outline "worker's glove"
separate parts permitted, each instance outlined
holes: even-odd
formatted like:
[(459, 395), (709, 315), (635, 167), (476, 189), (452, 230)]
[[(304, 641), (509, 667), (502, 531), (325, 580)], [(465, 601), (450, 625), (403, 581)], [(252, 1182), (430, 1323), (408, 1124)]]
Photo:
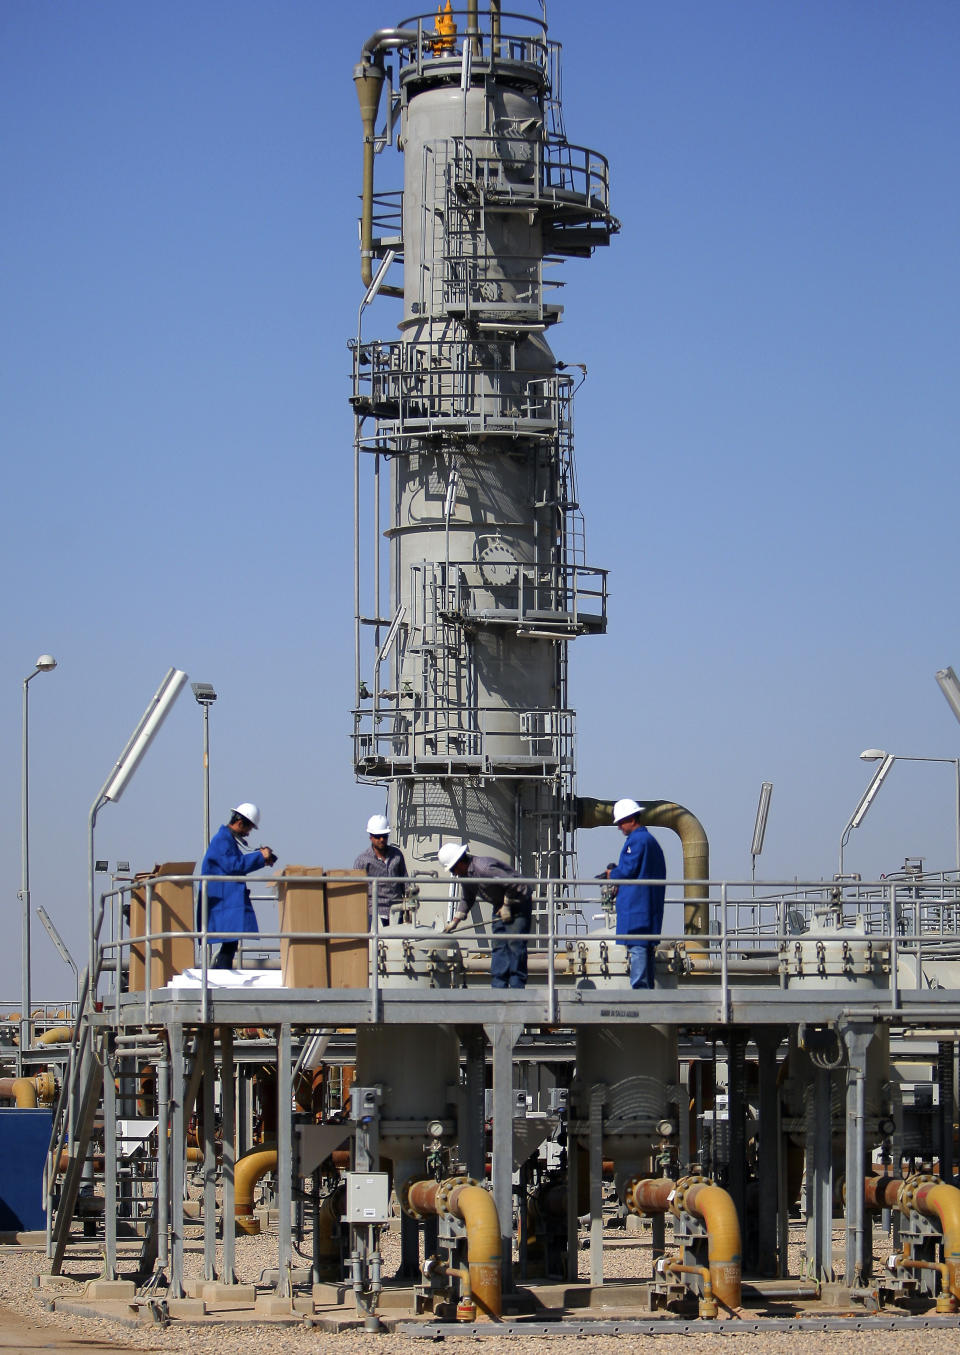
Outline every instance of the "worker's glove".
[(278, 859), (277, 855), (268, 847), (261, 847), (261, 851), (264, 857), (265, 865), (270, 866), (275, 865)]
[(509, 904), (504, 903), (499, 909), (497, 914), (502, 923), (509, 924), (513, 918), (512, 910)]
[(442, 929), (444, 933), (452, 933), (457, 927), (459, 922), (459, 918), (453, 917)]

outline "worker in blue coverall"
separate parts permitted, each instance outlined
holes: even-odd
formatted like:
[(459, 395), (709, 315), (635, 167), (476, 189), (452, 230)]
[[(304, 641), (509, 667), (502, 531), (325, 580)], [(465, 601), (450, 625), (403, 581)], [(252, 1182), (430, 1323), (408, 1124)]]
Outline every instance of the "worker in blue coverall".
[(656, 939), (662, 928), (666, 884), (638, 883), (646, 881), (664, 881), (666, 874), (665, 858), (659, 843), (641, 822), (642, 808), (634, 799), (620, 799), (614, 806), (613, 821), (626, 838), (617, 864), (606, 871), (606, 878), (618, 883), (616, 903), (616, 929), (618, 936), (645, 935), (651, 938), (640, 941), (620, 941), (628, 948), (631, 988), (650, 989), (654, 988)]
[(461, 881), (462, 900), (443, 931), (452, 932), (467, 916), (474, 904), (479, 901), (489, 902), (494, 910), (491, 929), (495, 939), (492, 945), (490, 971), (492, 988), (524, 989), (526, 985), (528, 961), (526, 940), (517, 938), (517, 934), (530, 933), (532, 914), (532, 889), (516, 881), (512, 869), (497, 858), (471, 855), (464, 843), (446, 843), (439, 849), (438, 858), (441, 865)]
[[(259, 847), (249, 852), (242, 851), (250, 831), (259, 827), (260, 811), (255, 804), (245, 801), (232, 810), (229, 821), (220, 827), (212, 839), (201, 863), (201, 875), (220, 875), (241, 876), (276, 862), (277, 858), (269, 847)], [(247, 886), (241, 880), (209, 880), (206, 885), (208, 909), (208, 933), (258, 933), (258, 926)], [(210, 967), (218, 969), (232, 969), (240, 938), (221, 939), (220, 948)], [(202, 929), (202, 885), (198, 891), (197, 928)]]

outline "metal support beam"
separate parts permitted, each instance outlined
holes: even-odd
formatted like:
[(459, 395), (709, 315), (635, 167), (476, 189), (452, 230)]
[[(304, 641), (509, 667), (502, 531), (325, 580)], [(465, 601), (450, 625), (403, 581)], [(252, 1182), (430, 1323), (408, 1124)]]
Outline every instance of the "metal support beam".
[(185, 1183), (186, 1136), (184, 1035), (182, 1023), (174, 1022), (168, 1026), (168, 1037), (170, 1048), (170, 1209), (171, 1254), (169, 1295), (175, 1298), (183, 1298), (184, 1217), (183, 1210)]
[(807, 1265), (809, 1276), (819, 1281), (831, 1281), (834, 1277), (832, 1259), (832, 1171), (831, 1148), (831, 1075), (828, 1069), (815, 1068), (812, 1084), (807, 1085), (806, 1165)]
[(603, 1282), (603, 1223), (602, 1214), (603, 1192), (602, 1172), (603, 1164), (603, 1109), (608, 1089), (605, 1084), (594, 1084), (590, 1091), (589, 1113), (590, 1117), (589, 1153), (590, 1207), (590, 1281), (592, 1286), (601, 1286)]
[[(781, 1032), (772, 1029), (757, 1031), (755, 1035), (758, 1052), (759, 1100), (758, 1193), (761, 1204), (757, 1212), (757, 1248), (760, 1274), (766, 1278), (786, 1274), (786, 1253), (781, 1246), (783, 1195), (781, 1187), (782, 1164), (779, 1090), (777, 1084), (777, 1053), (781, 1038)], [(776, 1200), (776, 1209), (769, 1207)]]
[(513, 1050), (523, 1028), (519, 1023), (499, 1023), (484, 1027), (492, 1049), (493, 1107), (492, 1174), (492, 1191), (500, 1223), (502, 1254), (503, 1289), (508, 1292), (513, 1288), (512, 1265), (513, 1232), (512, 1228), (513, 1206), (512, 1186), (513, 1166)]
[(865, 1130), (865, 1099), (866, 1053), (873, 1035), (872, 1027), (846, 1024), (841, 1029), (847, 1057), (846, 1098), (846, 1163), (845, 1176), (847, 1184), (845, 1210), (845, 1281), (848, 1286), (860, 1286), (869, 1277), (872, 1267), (872, 1248), (867, 1247), (863, 1180), (867, 1165)]
[(482, 1181), (485, 1169), (485, 1070), (486, 1042), (484, 1032), (480, 1027), (459, 1027), (458, 1032), (465, 1059), (465, 1088), (464, 1123), (460, 1126), (459, 1142), (467, 1173), (475, 1179)]
[(236, 1152), (236, 1084), (233, 1048), (233, 1027), (225, 1025), (220, 1028), (221, 1064), (220, 1083), (221, 1095), (222, 1145), (221, 1160), (222, 1182), (222, 1282), (229, 1285), (236, 1282), (235, 1261), (235, 1174)]
[(217, 1239), (216, 1216), (216, 1185), (215, 1082), (214, 1035), (213, 1028), (207, 1028), (198, 1039), (197, 1056), (202, 1066), (202, 1087), (201, 1096), (203, 1135), (203, 1192), (204, 1248), (204, 1278), (208, 1281), (216, 1281), (216, 1249)]
[(291, 1256), (292, 1152), (292, 1082), (291, 1027), (289, 1023), (282, 1023), (279, 1028), (277, 1052), (277, 1089), (278, 1101), (277, 1134), (278, 1273), (277, 1296), (292, 1298), (290, 1279)]
[(104, 1137), (104, 1178), (103, 1187), (104, 1209), (105, 1247), (104, 1269), (106, 1278), (112, 1280), (117, 1277), (117, 1223), (118, 1201), (117, 1104), (116, 1088), (117, 1060), (111, 1049), (111, 1037), (107, 1034), (104, 1057), (103, 1098)]

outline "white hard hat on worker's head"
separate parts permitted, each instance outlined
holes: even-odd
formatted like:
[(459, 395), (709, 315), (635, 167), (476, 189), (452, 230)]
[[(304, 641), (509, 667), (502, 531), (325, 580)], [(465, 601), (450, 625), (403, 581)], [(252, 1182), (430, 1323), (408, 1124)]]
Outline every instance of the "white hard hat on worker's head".
[(445, 843), (439, 848), (438, 855), (439, 864), (447, 871), (451, 871), (453, 867), (467, 852), (467, 845), (462, 843)]
[(382, 836), (389, 835), (391, 830), (390, 825), (387, 818), (383, 814), (378, 814), (370, 817), (366, 825), (366, 830), (369, 835), (376, 836)]
[(615, 825), (626, 819), (638, 814), (642, 812), (642, 808), (635, 800), (628, 798), (624, 798), (617, 801), (614, 806), (612, 818)]
[(240, 816), (249, 821), (255, 828), (259, 828), (260, 822), (260, 810), (256, 804), (249, 802), (242, 802), (230, 811), (233, 816)]

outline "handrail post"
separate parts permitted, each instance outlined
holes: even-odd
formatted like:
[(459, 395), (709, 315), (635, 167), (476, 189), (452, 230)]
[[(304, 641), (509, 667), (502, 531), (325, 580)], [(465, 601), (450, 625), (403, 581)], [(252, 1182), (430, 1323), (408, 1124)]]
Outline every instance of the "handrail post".
[(373, 877), (371, 881), (372, 887), (372, 897), (368, 953), (370, 960), (370, 1018), (373, 1023), (377, 1023), (379, 1012), (379, 974), (378, 970), (379, 948), (379, 909), (377, 893), (378, 883), (377, 877)]
[(145, 965), (145, 1024), (149, 1025), (151, 1018), (152, 970), (152, 912), (153, 890), (152, 882), (148, 881), (146, 885), (145, 896), (145, 941), (144, 945)]
[(899, 956), (896, 917), (896, 885), (892, 882), (889, 887), (889, 906), (890, 958), (891, 1010), (895, 1012), (899, 1009), (899, 1001), (898, 968)]
[(547, 942), (548, 952), (547, 956), (548, 964), (548, 1019), (551, 1024), (555, 1023), (557, 1019), (557, 995), (555, 970), (556, 900), (556, 881), (550, 880), (548, 884), (548, 923)]
[[(729, 983), (727, 937), (727, 885), (725, 881), (721, 883), (720, 896), (720, 933), (721, 955), (721, 1021), (725, 1023), (729, 1020)], [(707, 925), (709, 931), (709, 911)]]

